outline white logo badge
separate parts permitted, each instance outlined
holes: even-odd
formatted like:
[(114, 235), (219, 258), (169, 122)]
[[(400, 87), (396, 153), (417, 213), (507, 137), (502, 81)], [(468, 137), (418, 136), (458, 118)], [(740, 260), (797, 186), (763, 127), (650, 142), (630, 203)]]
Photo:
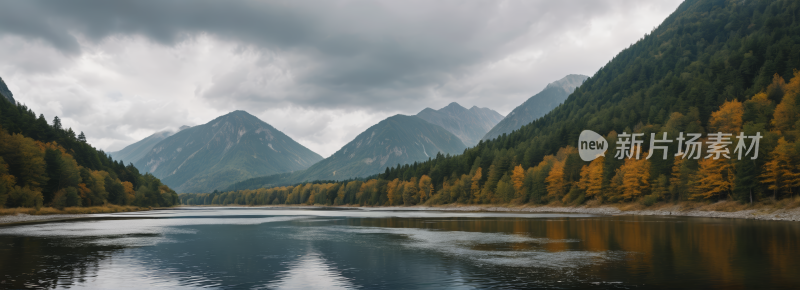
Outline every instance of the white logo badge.
[(589, 130), (585, 130), (580, 133), (578, 148), (581, 159), (588, 162), (593, 160), (600, 156), (605, 156), (605, 153), (608, 147), (607, 141), (600, 135), (593, 131)]

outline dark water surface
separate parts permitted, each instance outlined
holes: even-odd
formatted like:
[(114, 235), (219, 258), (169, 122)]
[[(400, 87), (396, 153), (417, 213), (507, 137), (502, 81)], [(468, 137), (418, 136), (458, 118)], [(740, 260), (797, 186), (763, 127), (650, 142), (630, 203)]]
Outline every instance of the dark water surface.
[(300, 289), (312, 288), (337, 289), (415, 289), (536, 288), (659, 289), (800, 289), (800, 223), (790, 222), (670, 217), (600, 216), (572, 214), (523, 214), (410, 211), (241, 208), (183, 208), (139, 213), (109, 214), (97, 219), (68, 221), (0, 228), (0, 288), (46, 288), (145, 289), (149, 288)]

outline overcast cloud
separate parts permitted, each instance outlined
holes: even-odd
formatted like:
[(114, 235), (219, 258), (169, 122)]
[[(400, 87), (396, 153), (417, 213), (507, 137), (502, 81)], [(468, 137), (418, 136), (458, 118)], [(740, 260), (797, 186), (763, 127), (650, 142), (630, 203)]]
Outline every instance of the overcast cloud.
[(17, 1), (0, 2), (0, 73), (18, 100), (50, 120), (57, 114), (72, 129), (85, 132), (91, 144), (112, 152), (160, 130), (204, 123), (233, 110), (247, 110), (322, 156), (329, 156), (368, 127), (393, 114), (415, 114), (427, 106), (437, 109), (455, 101), (466, 107), (489, 107), (504, 115), (551, 82), (573, 73), (591, 75), (620, 51), (648, 33), (678, 7), (680, 1), (234, 1)]

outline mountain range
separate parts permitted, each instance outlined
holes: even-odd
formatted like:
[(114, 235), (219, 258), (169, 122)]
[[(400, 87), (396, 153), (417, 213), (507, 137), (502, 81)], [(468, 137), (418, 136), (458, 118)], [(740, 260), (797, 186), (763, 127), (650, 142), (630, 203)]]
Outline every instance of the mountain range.
[(468, 148), (477, 145), (484, 135), (503, 119), (503, 116), (495, 111), (487, 108), (478, 108), (477, 106), (467, 109), (455, 102), (447, 106), (438, 110), (427, 108), (419, 112), (416, 116), (432, 124), (438, 125), (457, 136)]
[(494, 139), (503, 134), (508, 134), (537, 119), (542, 117), (564, 102), (570, 94), (588, 78), (588, 76), (575, 74), (570, 74), (563, 78), (547, 85), (542, 91), (531, 97), (522, 104), (517, 107), (483, 136), (482, 140), (489, 140)]
[[(208, 123), (182, 130), (161, 140), (140, 159), (133, 164), (141, 170), (149, 172), (160, 179), (166, 184), (180, 192), (202, 192), (224, 187), (237, 181), (249, 178), (304, 169), (321, 160), (321, 156), (301, 145), (277, 129), (244, 111), (235, 111), (212, 120)], [(132, 155), (137, 150), (130, 150)]]

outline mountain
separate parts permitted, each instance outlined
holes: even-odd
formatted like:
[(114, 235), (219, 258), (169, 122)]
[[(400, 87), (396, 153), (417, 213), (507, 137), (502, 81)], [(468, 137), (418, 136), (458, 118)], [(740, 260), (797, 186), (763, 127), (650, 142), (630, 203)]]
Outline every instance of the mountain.
[(14, 100), (12, 92), (9, 89), (1, 77), (0, 78), (0, 97), (4, 97), (8, 100), (13, 104), (16, 104), (16, 101)]
[(503, 134), (508, 134), (524, 125), (528, 124), (543, 116), (564, 102), (570, 94), (589, 77), (584, 75), (570, 74), (563, 78), (547, 85), (545, 89), (533, 96), (517, 107), (483, 136), (482, 140), (491, 140)]
[(471, 147), (477, 144), (484, 135), (499, 122), (503, 119), (503, 116), (495, 111), (487, 108), (480, 108), (473, 106), (469, 110), (454, 102), (443, 108), (438, 110), (427, 108), (418, 113), (416, 116), (428, 122), (442, 127), (457, 136), (466, 146)]
[[(157, 132), (149, 136), (118, 151), (107, 153), (110, 155), (116, 160), (132, 163), (136, 163), (148, 153), (159, 142), (176, 133), (175, 131), (169, 130)], [(179, 131), (186, 129), (191, 127), (183, 125), (177, 130)]]
[(321, 160), (321, 156), (301, 145), (275, 128), (244, 111), (236, 111), (217, 118), (206, 124), (184, 129), (160, 141), (142, 158), (133, 164), (138, 168), (151, 173), (179, 192), (198, 192), (209, 191), (226, 186), (243, 179), (304, 169)]
[(448, 154), (453, 155), (461, 153), (467, 148), (460, 139), (440, 126), (432, 124), (415, 116), (395, 115), (384, 120), (366, 130), (331, 156), (317, 163), (305, 170), (290, 175), (280, 174), (249, 179), (238, 183), (247, 188), (256, 188), (267, 185), (288, 184), (311, 180), (343, 180), (368, 176), (383, 172), (389, 167), (423, 161), (436, 157), (438, 153), (444, 155)]
[(168, 131), (161, 131), (153, 134), (116, 152), (109, 152), (113, 159), (125, 162), (134, 163), (138, 162), (143, 157), (157, 144), (161, 141), (174, 134), (175, 132), (166, 130)]

